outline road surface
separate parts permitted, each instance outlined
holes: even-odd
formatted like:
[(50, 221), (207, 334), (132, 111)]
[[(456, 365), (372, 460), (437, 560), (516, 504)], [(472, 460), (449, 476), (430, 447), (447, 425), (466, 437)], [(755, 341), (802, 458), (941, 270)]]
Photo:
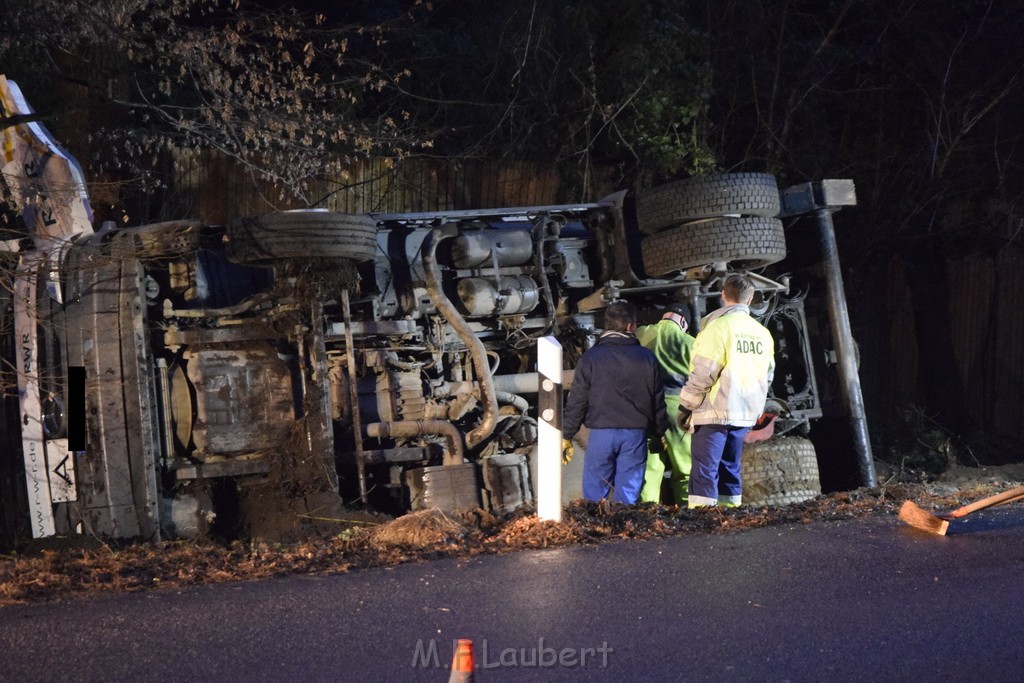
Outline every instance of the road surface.
[(954, 523), (954, 535), (940, 538), (910, 529), (893, 518), (775, 527), (724, 535), (608, 543), (458, 560), (445, 560), (349, 573), (110, 596), (0, 609), (0, 677), (10, 681), (102, 680), (257, 681), (448, 681), (453, 638), (473, 639), (478, 681), (567, 680), (650, 681), (1018, 681), (1024, 678), (1024, 505), (986, 511)]

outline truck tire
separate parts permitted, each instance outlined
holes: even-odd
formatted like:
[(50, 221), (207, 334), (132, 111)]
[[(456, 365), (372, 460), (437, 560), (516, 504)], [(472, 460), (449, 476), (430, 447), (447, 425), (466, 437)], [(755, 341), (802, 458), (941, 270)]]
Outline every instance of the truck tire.
[(755, 507), (785, 505), (810, 499), (821, 494), (818, 464), (813, 444), (807, 439), (799, 437), (778, 437), (763, 441), (745, 444), (742, 457), (743, 504)]
[(240, 219), (229, 225), (227, 231), (227, 252), (229, 259), (237, 263), (256, 265), (269, 265), (278, 260), (287, 259), (308, 259), (364, 261), (372, 259), (376, 248), (376, 223), (370, 216), (313, 211), (288, 211)]
[(777, 183), (773, 175), (762, 173), (738, 173), (701, 176), (669, 183), (638, 193), (636, 201), (636, 218), (639, 229), (646, 234), (655, 234), (672, 226), (697, 220), (732, 215), (773, 218), (780, 212), (780, 201)]
[(782, 222), (774, 218), (760, 217), (730, 218), (704, 220), (677, 226), (657, 234), (646, 237), (641, 244), (641, 250), (644, 269), (649, 276), (660, 277), (672, 272), (720, 261), (735, 262), (738, 267), (755, 268), (777, 262), (786, 256), (785, 238)]

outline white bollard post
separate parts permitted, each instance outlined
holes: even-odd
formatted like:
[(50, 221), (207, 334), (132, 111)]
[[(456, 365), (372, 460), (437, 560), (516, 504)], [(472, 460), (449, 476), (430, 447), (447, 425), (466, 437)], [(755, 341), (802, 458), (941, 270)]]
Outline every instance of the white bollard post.
[(562, 471), (561, 456), (562, 434), (562, 346), (553, 336), (538, 339), (538, 359), (537, 363), (539, 387), (538, 400), (539, 423), (538, 428), (537, 479), (537, 513), (540, 520), (562, 521)]

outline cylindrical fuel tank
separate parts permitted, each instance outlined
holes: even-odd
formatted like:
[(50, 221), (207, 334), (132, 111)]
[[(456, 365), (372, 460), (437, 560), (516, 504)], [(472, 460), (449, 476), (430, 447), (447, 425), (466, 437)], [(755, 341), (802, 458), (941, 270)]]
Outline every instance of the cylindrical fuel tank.
[(505, 276), (500, 279), (500, 289), (497, 281), (486, 278), (465, 278), (458, 281), (457, 292), (465, 313), (469, 317), (480, 317), (496, 315), (514, 315), (527, 313), (535, 308), (539, 300), (538, 285), (534, 279), (526, 276)]
[(532, 240), (529, 232), (524, 230), (496, 230), (466, 232), (461, 234), (452, 241), (451, 256), (454, 268), (470, 268), (493, 265), (492, 254), (496, 255), (498, 267), (521, 265), (529, 261), (533, 252)]

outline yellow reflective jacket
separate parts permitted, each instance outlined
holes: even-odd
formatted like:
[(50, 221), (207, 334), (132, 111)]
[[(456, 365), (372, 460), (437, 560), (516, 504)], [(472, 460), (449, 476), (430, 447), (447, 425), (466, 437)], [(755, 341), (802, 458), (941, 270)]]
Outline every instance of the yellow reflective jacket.
[(666, 398), (676, 399), (680, 390), (688, 377), (694, 338), (682, 330), (676, 321), (663, 319), (655, 324), (642, 326), (637, 329), (635, 335), (640, 344), (654, 353), (660, 364), (665, 375), (665, 388)]
[(692, 425), (719, 424), (737, 426), (752, 426), (763, 412), (767, 395), (774, 373), (774, 342), (768, 330), (750, 316), (748, 305), (737, 304), (716, 310), (702, 321), (702, 328), (694, 343), (689, 377), (680, 392), (680, 405), (692, 411)]

